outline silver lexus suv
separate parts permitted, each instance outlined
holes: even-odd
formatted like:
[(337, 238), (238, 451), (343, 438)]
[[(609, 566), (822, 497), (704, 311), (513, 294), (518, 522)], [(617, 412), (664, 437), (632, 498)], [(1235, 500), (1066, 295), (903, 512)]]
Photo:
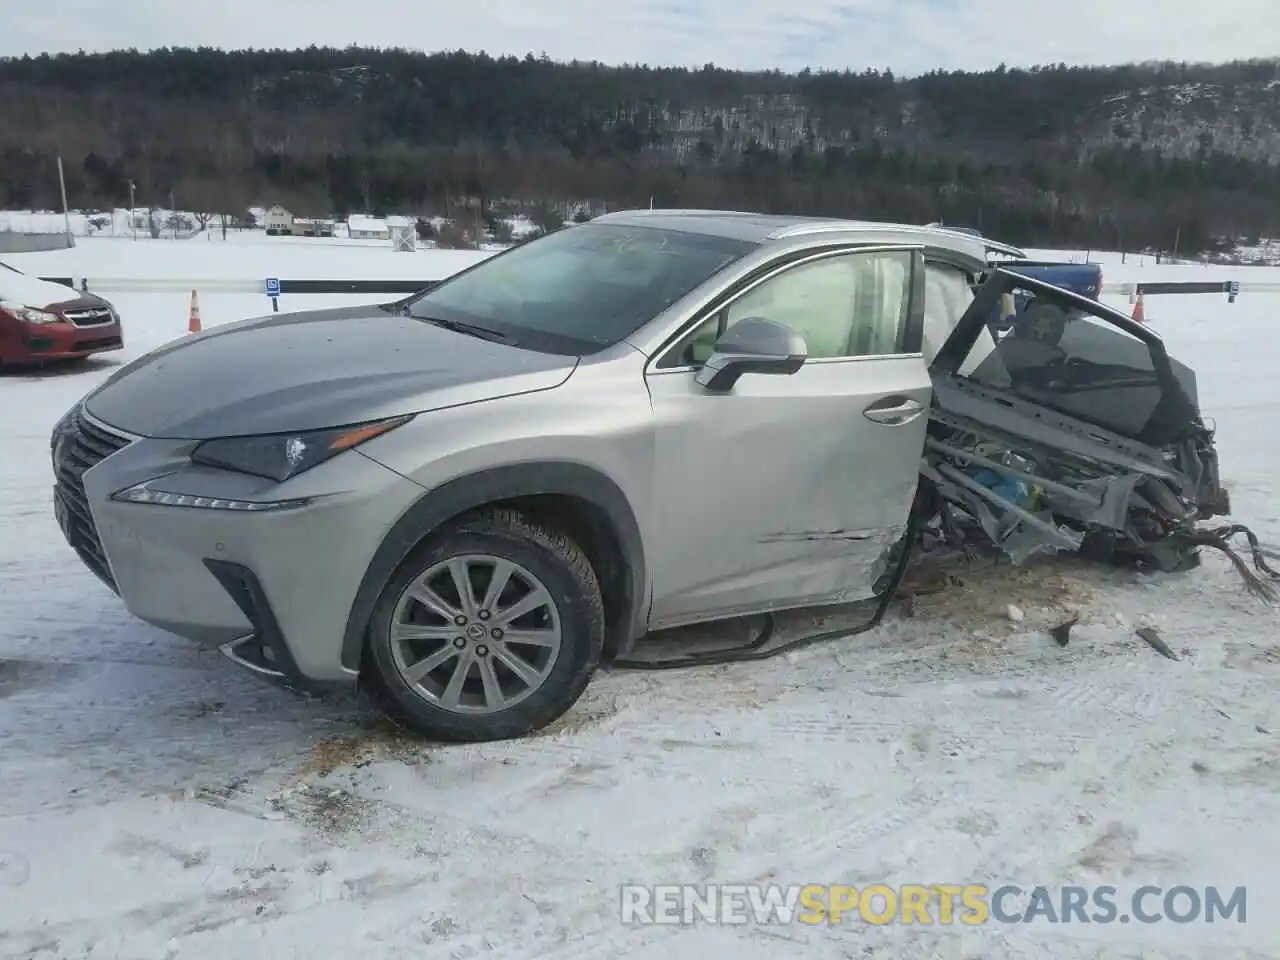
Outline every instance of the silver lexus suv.
[(614, 214), (514, 247), (396, 305), (268, 315), (174, 341), (124, 367), (62, 418), (52, 437), (57, 519), (77, 554), (142, 620), (222, 651), (246, 669), (305, 690), (364, 685), (395, 718), (436, 739), (470, 741), (516, 737), (554, 721), (576, 702), (599, 664), (626, 654), (649, 631), (773, 610), (853, 601), (873, 596), (916, 496), (933, 388), (929, 364), (974, 300), (969, 282), (988, 268), (984, 240), (942, 229), (732, 213), (661, 211)]

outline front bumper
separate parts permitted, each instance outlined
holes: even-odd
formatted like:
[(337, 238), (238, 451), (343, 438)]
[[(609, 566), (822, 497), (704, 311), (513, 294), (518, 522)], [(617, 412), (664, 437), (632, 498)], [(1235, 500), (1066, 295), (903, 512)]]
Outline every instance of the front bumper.
[[(367, 566), (387, 531), (422, 493), (421, 488), (356, 451), (348, 451), (282, 485), (191, 465), (189, 457), (193, 442), (131, 438), (80, 413), (59, 424), (54, 436), (55, 504), (65, 536), (87, 566), (121, 597), (129, 611), (139, 619), (222, 652), (258, 675), (312, 690), (352, 684), (357, 676), (341, 664), (342, 641), (352, 602)], [(302, 501), (298, 505), (258, 512), (122, 502), (111, 499), (112, 493), (160, 476), (167, 491), (194, 497)]]
[(14, 356), (5, 355), (5, 361), (16, 363), (37, 363), (50, 360), (75, 359), (99, 353), (123, 349), (124, 344), (122, 327), (119, 322), (88, 327), (78, 327), (69, 322), (43, 324), (24, 324)]

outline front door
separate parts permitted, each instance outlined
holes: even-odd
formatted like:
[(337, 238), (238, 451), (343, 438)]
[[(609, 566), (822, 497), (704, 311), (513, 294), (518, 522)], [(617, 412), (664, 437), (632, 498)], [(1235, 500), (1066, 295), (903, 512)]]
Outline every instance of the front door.
[[(647, 377), (656, 426), (654, 591), (652, 629), (773, 609), (859, 600), (871, 596), (889, 550), (901, 536), (915, 490), (931, 398), (931, 383), (921, 352), (923, 269), (920, 251), (908, 247), (838, 251), (783, 267), (737, 292), (650, 367)], [(722, 331), (745, 317), (763, 317), (789, 325), (805, 338), (809, 359), (793, 374), (746, 374), (726, 393), (713, 393), (695, 384), (695, 372)]]

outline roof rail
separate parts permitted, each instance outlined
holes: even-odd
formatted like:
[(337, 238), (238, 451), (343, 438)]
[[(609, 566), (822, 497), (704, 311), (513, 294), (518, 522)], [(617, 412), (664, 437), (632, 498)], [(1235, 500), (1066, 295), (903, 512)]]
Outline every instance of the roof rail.
[(743, 211), (719, 210), (688, 208), (637, 208), (612, 211), (601, 215), (597, 219), (603, 219), (618, 216), (635, 216), (639, 215), (669, 217), (705, 217), (744, 218), (756, 217), (761, 215)]
[(997, 253), (1012, 257), (1016, 259), (1026, 259), (1028, 255), (1022, 250), (1012, 246), (994, 241), (984, 239), (984, 243), (988, 254)]
[(987, 254), (996, 253), (1020, 259), (1026, 259), (1026, 255), (1023, 250), (985, 237), (981, 232), (975, 228), (952, 226), (946, 225), (941, 222), (935, 222), (927, 225), (929, 228), (949, 231), (982, 240), (985, 244)]
[(767, 239), (781, 239), (790, 237), (833, 232), (844, 232), (852, 230), (866, 229), (867, 225), (860, 221), (828, 219), (816, 220), (809, 222), (801, 222), (778, 228), (767, 235)]

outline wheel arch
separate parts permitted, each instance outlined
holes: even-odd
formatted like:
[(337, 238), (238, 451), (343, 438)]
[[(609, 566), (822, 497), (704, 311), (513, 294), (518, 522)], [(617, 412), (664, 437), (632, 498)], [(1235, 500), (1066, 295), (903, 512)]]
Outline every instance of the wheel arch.
[(365, 571), (350, 610), (344, 631), (341, 658), (345, 669), (360, 670), (370, 617), (387, 580), (419, 543), (446, 524), (475, 509), (499, 505), (513, 507), (531, 519), (560, 529), (583, 549), (600, 579), (606, 610), (605, 660), (624, 654), (645, 631), (649, 609), (648, 577), (643, 542), (636, 517), (624, 492), (609, 476), (594, 468), (568, 460), (504, 465), (455, 478), (427, 492), (405, 511), (383, 539)]

